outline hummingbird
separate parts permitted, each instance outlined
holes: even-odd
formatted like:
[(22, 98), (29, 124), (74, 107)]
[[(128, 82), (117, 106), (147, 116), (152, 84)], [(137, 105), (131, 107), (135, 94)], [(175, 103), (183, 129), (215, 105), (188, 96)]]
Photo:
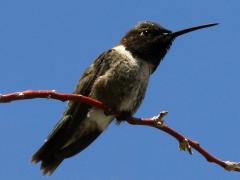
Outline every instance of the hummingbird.
[(46, 174), (51, 175), (64, 160), (77, 154), (83, 150), (93, 142), (108, 126), (115, 118), (117, 122), (120, 122), (128, 117), (132, 116), (137, 110), (144, 98), (150, 77), (155, 71), (177, 37), (193, 31), (217, 25), (217, 23), (208, 24), (189, 28), (174, 32), (163, 27), (159, 24), (151, 21), (145, 21), (138, 24), (127, 32), (116, 46), (102, 53), (85, 71), (81, 77), (73, 93), (91, 97), (103, 102), (111, 108), (113, 112), (120, 112), (119, 116), (115, 117), (113, 113), (79, 102), (73, 101), (69, 101), (66, 109), (61, 118), (38, 151), (32, 157), (32, 162), (36, 163), (41, 162), (41, 169), (44, 175)]

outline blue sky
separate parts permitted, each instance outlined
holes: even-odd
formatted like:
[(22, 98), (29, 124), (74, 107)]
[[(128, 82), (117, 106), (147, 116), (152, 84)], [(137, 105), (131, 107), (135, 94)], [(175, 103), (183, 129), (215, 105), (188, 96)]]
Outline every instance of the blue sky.
[[(145, 100), (136, 114), (139, 117), (149, 117), (157, 114), (162, 110), (168, 110), (169, 114), (165, 120), (168, 125), (189, 137), (199, 141), (203, 147), (224, 160), (240, 161), (240, 143), (239, 138), (240, 116), (240, 86), (239, 79), (240, 75), (239, 46), (240, 38), (239, 1), (215, 0), (189, 1), (191, 0), (180, 1), (176, 0), (162, 1), (153, 0), (89, 1), (25, 1), (10, 0), (0, 2), (0, 92), (4, 93), (29, 89), (55, 89), (61, 92), (72, 92), (82, 72), (101, 52), (116, 45), (121, 37), (133, 26), (140, 21), (145, 20), (155, 21), (174, 31), (184, 28), (208, 23), (219, 22), (219, 26), (195, 32), (177, 39), (162, 63), (151, 79)], [(234, 180), (239, 179), (240, 174), (236, 172), (227, 172), (215, 165), (207, 162), (196, 152), (191, 156), (178, 150), (178, 144), (176, 140), (160, 131), (147, 127), (132, 126), (125, 123), (118, 126), (114, 123), (88, 148), (80, 154), (65, 161), (50, 178), (42, 176), (39, 170), (39, 165), (34, 165), (30, 163), (31, 156), (40, 146), (66, 107), (66, 103), (50, 100), (29, 100), (14, 102), (7, 104), (0, 104), (0, 118), (1, 122), (0, 131), (0, 179), (22, 179), (29, 180), (54, 179), (63, 180), (67, 179), (102, 180), (152, 180), (161, 179), (168, 180), (185, 179), (224, 180), (229, 179)]]

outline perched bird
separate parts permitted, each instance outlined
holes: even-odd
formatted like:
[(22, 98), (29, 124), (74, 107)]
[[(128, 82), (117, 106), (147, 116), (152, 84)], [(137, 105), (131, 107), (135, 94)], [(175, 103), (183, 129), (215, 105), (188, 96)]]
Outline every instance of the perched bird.
[[(112, 108), (113, 112), (120, 112), (121, 115), (116, 119), (119, 121), (133, 115), (136, 111), (144, 98), (150, 76), (156, 69), (166, 54), (175, 38), (183, 34), (196, 30), (213, 26), (218, 24), (209, 24), (190, 28), (175, 32), (173, 32), (153, 22), (145, 21), (137, 25), (133, 28), (123, 37), (118, 45), (100, 55), (83, 74), (74, 92), (76, 94), (80, 94), (94, 98), (103, 102)], [(83, 103), (70, 101), (67, 108), (62, 117), (50, 134), (43, 145), (32, 157), (32, 161), (36, 163), (41, 162), (41, 167), (43, 174), (47, 174), (51, 175), (64, 159), (68, 158), (80, 152), (93, 142), (107, 127), (114, 120), (114, 115), (106, 112), (102, 110)]]

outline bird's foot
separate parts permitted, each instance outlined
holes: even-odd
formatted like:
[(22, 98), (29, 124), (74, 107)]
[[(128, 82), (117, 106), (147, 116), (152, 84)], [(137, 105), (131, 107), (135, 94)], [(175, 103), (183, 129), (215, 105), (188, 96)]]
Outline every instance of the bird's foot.
[(155, 123), (156, 127), (160, 128), (163, 127), (164, 123), (164, 117), (169, 113), (166, 111), (161, 111), (159, 115), (153, 117), (152, 119)]
[(114, 115), (115, 113), (116, 112), (112, 109), (107, 109), (109, 110), (104, 110), (104, 114), (107, 116)]
[(192, 148), (190, 144), (189, 143), (188, 139), (185, 138), (184, 140), (179, 143), (179, 147), (180, 151), (188, 151), (190, 155), (191, 154), (192, 156)]
[(106, 116), (115, 115), (116, 120), (119, 122), (121, 122), (127, 120), (130, 116), (131, 118), (132, 113), (131, 115), (131, 112), (127, 111), (121, 111), (119, 112), (113, 109), (108, 110), (106, 111), (105, 109), (104, 113)]
[(132, 116), (131, 112), (127, 111), (123, 111), (116, 113), (116, 115), (115, 116), (117, 121), (120, 122), (127, 120), (128, 118)]

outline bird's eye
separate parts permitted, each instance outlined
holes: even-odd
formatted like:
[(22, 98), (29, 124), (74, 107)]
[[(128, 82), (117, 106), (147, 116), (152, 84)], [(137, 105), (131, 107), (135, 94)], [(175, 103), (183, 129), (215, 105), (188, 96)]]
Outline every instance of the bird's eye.
[(150, 35), (150, 31), (146, 30), (145, 30), (141, 32), (140, 35), (141, 36), (149, 36)]
[(165, 32), (161, 34), (165, 35), (164, 36), (169, 34), (171, 33)]

